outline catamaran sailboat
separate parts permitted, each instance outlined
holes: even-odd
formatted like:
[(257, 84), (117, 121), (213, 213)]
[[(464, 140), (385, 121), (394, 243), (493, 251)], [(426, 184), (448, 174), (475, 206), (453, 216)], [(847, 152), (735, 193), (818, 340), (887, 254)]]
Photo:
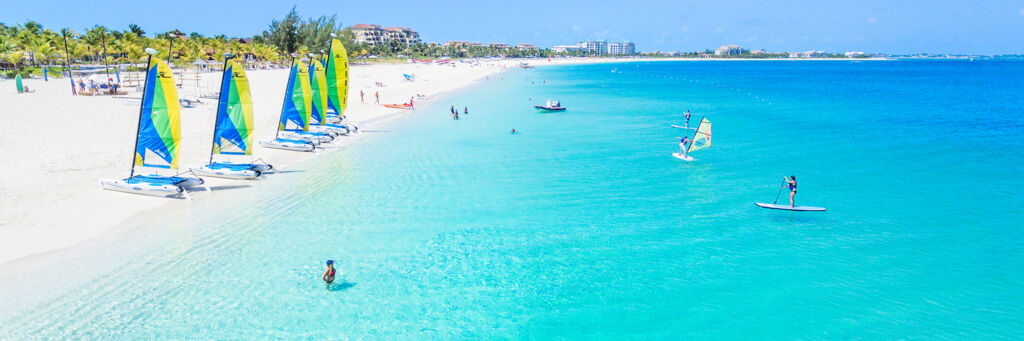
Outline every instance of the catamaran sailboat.
[(342, 125), (331, 124), (327, 123), (327, 116), (328, 90), (326, 74), (323, 64), (311, 53), (310, 58), (309, 74), (311, 86), (311, 124), (308, 126), (310, 131), (325, 133), (332, 136), (345, 135), (349, 134), (349, 129)]
[(694, 135), (689, 141), (688, 145), (680, 143), (680, 153), (673, 153), (674, 157), (687, 161), (695, 161), (696, 159), (688, 155), (694, 151), (710, 147), (711, 145), (711, 122), (702, 117), (700, 123), (696, 129)]
[(191, 171), (204, 176), (210, 176), (234, 179), (257, 179), (264, 173), (270, 171), (273, 167), (266, 163), (238, 163), (223, 161), (213, 162), (214, 154), (229, 155), (252, 155), (253, 107), (249, 85), (244, 68), (239, 64), (232, 60), (233, 55), (225, 54), (225, 61), (212, 142), (209, 163), (204, 166), (190, 166)]
[(261, 140), (260, 144), (268, 148), (298, 151), (314, 151), (316, 143), (308, 139), (294, 137), (302, 134), (284, 134), (291, 126), (291, 131), (303, 131), (308, 129), (311, 106), (311, 100), (309, 80), (305, 75), (306, 71), (305, 67), (301, 61), (294, 59), (298, 55), (293, 53), (293, 60), (279, 121), (278, 128), (275, 132), (275, 138), (271, 140)]
[[(353, 133), (357, 133), (360, 129), (350, 122), (346, 121), (345, 110), (347, 106), (348, 83), (349, 79), (348, 75), (349, 63), (346, 50), (342, 43), (338, 39), (334, 38), (331, 43), (331, 47), (326, 56), (325, 65), (325, 73), (327, 88), (327, 104), (326, 123), (344, 127)], [(341, 122), (348, 122), (346, 125)], [(332, 32), (332, 37), (335, 36)]]
[(100, 179), (99, 184), (101, 189), (137, 194), (167, 197), (183, 197), (190, 200), (187, 188), (204, 184), (202, 178), (176, 175), (166, 176), (157, 174), (135, 175), (135, 167), (144, 167), (168, 169), (178, 169), (179, 147), (181, 136), (180, 117), (181, 111), (176, 88), (171, 69), (165, 62), (152, 56), (158, 51), (147, 47), (148, 56), (146, 79), (143, 92), (130, 173), (128, 178), (120, 180)]

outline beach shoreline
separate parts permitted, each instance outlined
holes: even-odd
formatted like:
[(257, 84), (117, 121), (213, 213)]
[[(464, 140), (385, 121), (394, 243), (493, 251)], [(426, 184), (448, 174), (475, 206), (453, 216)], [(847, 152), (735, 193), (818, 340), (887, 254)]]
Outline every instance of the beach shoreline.
[[(19, 181), (4, 181), (0, 191), (7, 202), (0, 212), (0, 265), (79, 245), (116, 230), (116, 226), (129, 225), (163, 211), (187, 210), (190, 205), (199, 205), (219, 191), (259, 185), (261, 181), (275, 181), (273, 174), (260, 181), (241, 181), (205, 177), (213, 192), (192, 188), (192, 201), (152, 197), (100, 190), (96, 184), (100, 178), (116, 179), (127, 175), (139, 102), (108, 96), (71, 96), (66, 77), (45, 82), (39, 79), (25, 80), (35, 93), (19, 95), (2, 93), (0, 100), (9, 104), (0, 109), (0, 115), (8, 120), (0, 132), (0, 157), (11, 161), (0, 167), (0, 176)], [(452, 65), (396, 64), (353, 65), (350, 76), (349, 106), (345, 114), (368, 135), (412, 111), (373, 105), (375, 92), (381, 92), (381, 103), (403, 103), (421, 93), (428, 102), (441, 95), (470, 86), (509, 69), (518, 69), (519, 63), (526, 62), (535, 66), (625, 62), (630, 60), (599, 58), (574, 58), (570, 59), (489, 60), (475, 66), (456, 62)], [(252, 88), (256, 131), (254, 141), (270, 136), (280, 109), (287, 69), (247, 70)], [(206, 161), (216, 102), (203, 98), (204, 103), (182, 111), (182, 161), (179, 171)], [(299, 168), (318, 154), (275, 150), (257, 147), (252, 158), (231, 158), (235, 161), (263, 158), (280, 170)], [(20, 129), (18, 112), (52, 112), (52, 116), (33, 115), (26, 124), (57, 132), (41, 142), (34, 129)], [(326, 147), (325, 154), (360, 142), (362, 135), (342, 137)], [(187, 98), (202, 91), (183, 80), (178, 97)], [(220, 72), (208, 72), (201, 75), (203, 82), (219, 81)], [(402, 73), (416, 73), (416, 82), (403, 81)], [(1, 80), (0, 88), (13, 88), (12, 80)], [(360, 90), (364, 95), (364, 103), (359, 102)], [(127, 96), (139, 96), (138, 89)], [(384, 87), (375, 86), (376, 82), (384, 83)]]

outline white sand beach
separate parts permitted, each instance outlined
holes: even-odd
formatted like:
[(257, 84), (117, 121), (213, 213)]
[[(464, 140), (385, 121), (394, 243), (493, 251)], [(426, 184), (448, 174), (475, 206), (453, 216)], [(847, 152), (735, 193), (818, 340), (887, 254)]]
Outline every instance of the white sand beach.
[[(108, 96), (72, 96), (67, 77), (46, 82), (41, 79), (30, 79), (23, 81), (35, 93), (15, 94), (13, 80), (0, 81), (0, 161), (0, 198), (0, 263), (75, 245), (100, 235), (131, 218), (159, 207), (188, 209), (191, 205), (203, 205), (204, 199), (219, 192), (193, 191), (191, 201), (161, 198), (99, 190), (99, 178), (122, 179), (128, 175), (140, 102), (123, 97), (139, 98), (140, 89), (131, 89), (130, 94), (118, 99)], [(471, 85), (491, 75), (516, 66), (524, 60), (486, 61), (479, 66), (459, 63), (452, 65), (396, 64), (353, 65), (350, 74), (349, 106), (345, 114), (364, 130), (378, 129), (390, 119), (417, 112), (373, 105), (375, 91), (380, 91), (381, 103), (404, 103), (417, 94), (425, 95), (427, 101), (442, 93)], [(288, 70), (248, 70), (253, 100), (257, 139), (272, 136), (281, 107)], [(205, 164), (208, 157), (217, 101), (206, 99), (202, 105), (182, 109), (181, 167)], [(318, 154), (267, 149), (257, 146), (253, 154), (283, 169)], [(547, 61), (542, 59), (528, 61), (537, 66), (571, 63), (610, 62), (608, 59), (575, 59)], [(237, 181), (207, 177), (207, 184), (213, 188), (234, 185)], [(196, 93), (194, 82), (186, 81), (178, 91), (183, 98)], [(360, 135), (339, 138), (331, 145), (341, 147), (360, 140)], [(203, 73), (203, 83), (217, 84), (220, 73)], [(416, 74), (416, 82), (404, 81), (403, 73)], [(360, 103), (360, 89), (365, 93), (365, 103)], [(385, 87), (376, 87), (375, 82), (382, 82)]]

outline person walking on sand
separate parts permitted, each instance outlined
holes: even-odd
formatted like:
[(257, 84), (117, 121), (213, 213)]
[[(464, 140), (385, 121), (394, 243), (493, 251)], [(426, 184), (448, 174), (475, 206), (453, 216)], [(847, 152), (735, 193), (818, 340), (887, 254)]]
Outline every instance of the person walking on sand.
[(414, 97), (410, 97), (410, 99), (409, 103), (410, 109), (415, 109), (414, 104)]
[(361, 104), (365, 104), (364, 97), (364, 91), (362, 90), (360, 90), (360, 100)]
[(326, 265), (327, 267), (323, 275), (322, 274), (322, 278), (328, 285), (330, 284), (334, 281), (336, 274), (336, 270), (333, 265), (333, 260), (327, 260)]
[(794, 176), (791, 175), (788, 179), (784, 176), (784, 182), (785, 180), (786, 184), (782, 186), (784, 188), (788, 186), (791, 192), (790, 193), (790, 199), (791, 207), (795, 206), (794, 198), (796, 193), (797, 193), (797, 183)]
[(380, 103), (379, 91), (376, 91), (375, 94), (375, 104), (379, 105)]

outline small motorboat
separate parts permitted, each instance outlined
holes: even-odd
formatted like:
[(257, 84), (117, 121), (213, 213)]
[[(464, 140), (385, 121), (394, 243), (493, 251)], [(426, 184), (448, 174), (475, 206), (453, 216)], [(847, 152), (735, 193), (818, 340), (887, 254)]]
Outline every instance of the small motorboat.
[(533, 107), (539, 111), (549, 112), (556, 111), (565, 111), (566, 109), (565, 107), (561, 106), (559, 101), (553, 101), (548, 98), (545, 105), (537, 105)]

